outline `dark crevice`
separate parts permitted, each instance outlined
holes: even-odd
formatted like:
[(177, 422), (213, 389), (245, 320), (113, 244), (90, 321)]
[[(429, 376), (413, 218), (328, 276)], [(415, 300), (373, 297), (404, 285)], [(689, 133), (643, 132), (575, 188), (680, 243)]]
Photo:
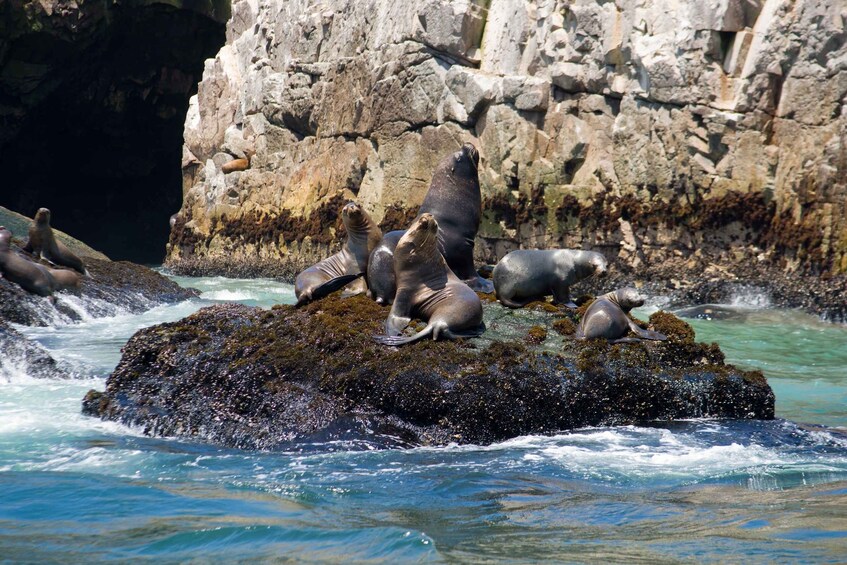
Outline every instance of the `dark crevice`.
[[(41, 206), (53, 210), (53, 224), (116, 259), (127, 259), (143, 263), (162, 262), (169, 231), (169, 217), (180, 208), (182, 197), (181, 148), (188, 100), (196, 91), (205, 59), (214, 55), (225, 40), (223, 23), (202, 14), (161, 4), (139, 7), (114, 6), (92, 34), (79, 42), (27, 33), (9, 41), (8, 56), (1, 62), (0, 93), (16, 107), (14, 116), (2, 115), (0, 119), (15, 121), (11, 139), (0, 138), (0, 168), (5, 172), (0, 203), (30, 217)], [(40, 98), (21, 89), (14, 77), (15, 69), (35, 64), (46, 70), (35, 86)]]

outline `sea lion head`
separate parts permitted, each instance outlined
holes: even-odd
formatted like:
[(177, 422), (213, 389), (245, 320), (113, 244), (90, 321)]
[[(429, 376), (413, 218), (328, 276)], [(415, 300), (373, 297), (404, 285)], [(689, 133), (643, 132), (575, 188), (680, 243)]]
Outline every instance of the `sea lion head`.
[(407, 260), (414, 260), (423, 261), (429, 258), (441, 256), (437, 248), (438, 236), (438, 223), (431, 213), (423, 213), (415, 220), (397, 244), (394, 255)]
[(616, 299), (612, 300), (626, 312), (628, 312), (632, 309), (643, 305), (645, 301), (645, 297), (636, 289), (631, 287), (625, 287), (617, 290), (612, 293)]
[(479, 152), (472, 143), (464, 143), (461, 148), (450, 156), (450, 172), (456, 176), (468, 178), (478, 178)]
[(0, 251), (6, 251), (10, 249), (10, 244), (12, 235), (10, 231), (4, 226), (0, 226)]
[(607, 272), (607, 262), (606, 257), (599, 253), (594, 253), (591, 257), (589, 261), (594, 270), (594, 275), (598, 277), (602, 277), (606, 276)]
[(49, 225), (51, 218), (51, 213), (49, 209), (45, 208), (40, 208), (37, 212), (34, 218), (35, 222), (39, 224), (44, 224)]
[(346, 227), (352, 224), (360, 224), (362, 221), (364, 213), (360, 206), (354, 202), (348, 202), (342, 209), (342, 219)]

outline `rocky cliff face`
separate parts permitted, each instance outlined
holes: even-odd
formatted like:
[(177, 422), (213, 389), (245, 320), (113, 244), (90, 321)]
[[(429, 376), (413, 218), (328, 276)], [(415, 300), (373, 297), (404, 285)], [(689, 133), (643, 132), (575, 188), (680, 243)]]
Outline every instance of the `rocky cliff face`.
[[(596, 248), (630, 268), (673, 261), (696, 273), (713, 264), (736, 265), (749, 261), (810, 273), (847, 272), (847, 28), (847, 8), (838, 0), (597, 1), (593, 0), (422, 0), (412, 3), (389, 0), (235, 0), (227, 29), (227, 43), (207, 66), (186, 120), (183, 166), (184, 203), (171, 235), (168, 260), (174, 266), (220, 267), (306, 261), (336, 245), (339, 203), (354, 196), (386, 229), (403, 225), (422, 201), (437, 159), (469, 140), (480, 147), (485, 216), (477, 245), (481, 260), (493, 261), (514, 248), (556, 246)], [(234, 158), (252, 156), (248, 170), (224, 174), (220, 166)]]

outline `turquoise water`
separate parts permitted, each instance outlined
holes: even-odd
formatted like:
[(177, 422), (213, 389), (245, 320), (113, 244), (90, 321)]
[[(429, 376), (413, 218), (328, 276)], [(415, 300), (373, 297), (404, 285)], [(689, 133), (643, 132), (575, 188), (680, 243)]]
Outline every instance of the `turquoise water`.
[(119, 359), (121, 346), (138, 328), (182, 317), (214, 301), (236, 301), (262, 306), (294, 301), (292, 287), (268, 280), (177, 279), (203, 291), (201, 298), (135, 315), (117, 312), (114, 316), (43, 328), (20, 328), (73, 368), (79, 378), (66, 381), (32, 379), (23, 367), (7, 362), (0, 373), (0, 561), (55, 561), (130, 560), (183, 561), (281, 560), (339, 562), (539, 561), (665, 563), (692, 562), (846, 562), (847, 551), (847, 327), (828, 324), (798, 312), (746, 308), (729, 320), (692, 320), (700, 340), (718, 341), (732, 362), (763, 369), (776, 393), (779, 420), (768, 422), (693, 421), (651, 426), (583, 429), (551, 436), (526, 436), (490, 446), (456, 446), (402, 450), (370, 450), (340, 442), (309, 446), (287, 453), (242, 452), (186, 441), (144, 437), (138, 430), (81, 416), (80, 401), (89, 388), (103, 389), (106, 376)]

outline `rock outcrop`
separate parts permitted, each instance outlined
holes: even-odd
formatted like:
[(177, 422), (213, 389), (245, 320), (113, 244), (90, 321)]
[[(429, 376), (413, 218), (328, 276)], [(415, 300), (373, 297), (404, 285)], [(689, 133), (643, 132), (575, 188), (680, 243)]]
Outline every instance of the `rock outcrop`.
[[(227, 43), (207, 66), (186, 120), (183, 166), (184, 203), (171, 234), (168, 263), (201, 271), (310, 261), (331, 252), (340, 240), (339, 203), (354, 196), (385, 229), (402, 226), (421, 203), (437, 159), (466, 141), (477, 143), (482, 157), (480, 172), (486, 215), (477, 244), (479, 259), (492, 262), (516, 247), (566, 246), (599, 249), (628, 269), (674, 262), (677, 272), (700, 273), (713, 264), (731, 267), (756, 261), (783, 272), (839, 274), (847, 271), (847, 45), (847, 10), (839, 0), (680, 2), (564, 0), (422, 0), (418, 2), (326, 0), (235, 0), (227, 29)], [(223, 174), (223, 163), (251, 156), (247, 170)]]
[(68, 370), (53, 359), (45, 348), (39, 344), (30, 340), (10, 326), (2, 319), (0, 319), (0, 367), (0, 375), (5, 378), (23, 375), (36, 378), (66, 378), (70, 376)]
[(673, 316), (659, 311), (650, 318), (650, 326), (668, 335), (669, 341), (610, 346), (604, 339), (578, 343), (571, 338), (578, 317), (543, 303), (540, 310), (511, 311), (491, 302), (484, 305), (488, 331), (482, 338), (461, 342), (421, 341), (399, 349), (375, 344), (370, 335), (380, 332), (389, 309), (361, 296), (343, 300), (336, 294), (301, 308), (286, 305), (267, 310), (236, 305), (214, 305), (178, 322), (143, 329), (129, 339), (118, 367), (107, 381), (105, 392), (90, 391), (83, 403), (84, 413), (141, 427), (147, 434), (194, 438), (234, 447), (253, 449), (288, 449), (297, 444), (343, 440), (382, 447), (492, 442), (525, 434), (548, 433), (579, 427), (698, 417), (774, 418), (774, 396), (761, 372), (745, 372), (726, 364), (718, 346), (695, 343), (693, 329)]
[[(80, 288), (56, 293), (53, 300), (29, 293), (18, 285), (0, 277), (0, 321), (37, 326), (50, 325), (58, 321), (71, 322), (92, 316), (96, 317), (109, 316), (129, 312), (140, 313), (158, 304), (176, 302), (197, 296), (196, 290), (183, 288), (168, 278), (144, 266), (124, 261), (114, 261), (80, 241), (58, 230), (54, 230), (54, 235), (83, 260), (90, 276), (81, 277)], [(0, 225), (5, 225), (13, 234), (13, 252), (20, 254), (32, 261), (38, 260), (22, 250), (32, 220), (0, 207)]]

